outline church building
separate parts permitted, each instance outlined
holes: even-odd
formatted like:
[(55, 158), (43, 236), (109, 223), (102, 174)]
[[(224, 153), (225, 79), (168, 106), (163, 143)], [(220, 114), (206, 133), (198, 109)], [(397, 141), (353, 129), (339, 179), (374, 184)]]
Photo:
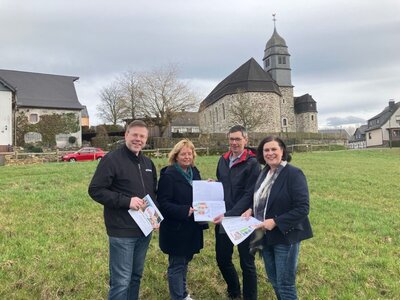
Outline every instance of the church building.
[(199, 110), (199, 118), (200, 128), (203, 133), (226, 133), (230, 127), (236, 124), (244, 125), (250, 132), (266, 132), (270, 133), (289, 132), (318, 132), (317, 111), (316, 102), (311, 95), (307, 94), (294, 98), (293, 86), (291, 80), (290, 56), (286, 42), (278, 33), (274, 22), (274, 32), (266, 44), (263, 60), (263, 68), (258, 64), (254, 58), (250, 59), (219, 83), (201, 103)]

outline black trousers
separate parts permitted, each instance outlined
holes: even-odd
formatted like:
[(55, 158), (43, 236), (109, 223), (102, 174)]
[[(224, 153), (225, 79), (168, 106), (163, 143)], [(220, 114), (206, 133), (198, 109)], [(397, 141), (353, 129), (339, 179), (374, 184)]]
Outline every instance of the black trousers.
[[(238, 275), (232, 260), (234, 246), (226, 233), (220, 233), (220, 229), (221, 225), (215, 225), (216, 249), (216, 258), (218, 266), (227, 285), (227, 290), (229, 298), (241, 298), (241, 290)], [(238, 245), (238, 249), (243, 277), (243, 300), (257, 300), (257, 274), (255, 264), (255, 257), (249, 253), (249, 247), (250, 237)]]

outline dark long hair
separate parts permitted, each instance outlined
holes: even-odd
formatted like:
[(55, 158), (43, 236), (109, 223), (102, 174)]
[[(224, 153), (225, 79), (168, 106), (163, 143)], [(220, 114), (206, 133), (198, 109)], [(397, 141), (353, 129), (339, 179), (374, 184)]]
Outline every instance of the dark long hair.
[(266, 162), (263, 155), (263, 148), (265, 144), (269, 142), (276, 141), (283, 152), (282, 159), (284, 161), (290, 162), (292, 157), (291, 156), (288, 152), (285, 144), (282, 139), (276, 136), (268, 136), (262, 140), (259, 145), (257, 149), (257, 154), (256, 154), (258, 162), (261, 164), (265, 165), (267, 163)]

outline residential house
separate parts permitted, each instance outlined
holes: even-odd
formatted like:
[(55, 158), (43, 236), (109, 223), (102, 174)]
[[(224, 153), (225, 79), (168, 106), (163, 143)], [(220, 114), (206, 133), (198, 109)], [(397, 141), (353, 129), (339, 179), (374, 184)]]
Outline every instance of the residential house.
[(368, 127), (367, 125), (362, 125), (356, 129), (353, 135), (350, 139), (348, 145), (349, 148), (352, 149), (361, 149), (366, 148), (366, 131)]
[(400, 146), (400, 102), (395, 103), (395, 101), (391, 100), (388, 106), (384, 108), (382, 112), (370, 119), (368, 121), (367, 125), (368, 127), (365, 132), (366, 134), (366, 143), (367, 147), (386, 147), (391, 146), (394, 144)]
[(199, 122), (199, 113), (197, 112), (189, 112), (183, 111), (185, 112), (178, 113), (176, 116), (172, 121), (170, 125), (170, 129), (168, 133), (169, 136), (172, 136), (173, 133), (184, 133), (182, 134), (190, 133), (188, 134), (195, 133), (200, 133)]
[(83, 108), (78, 99), (74, 84), (78, 77), (7, 70), (0, 70), (0, 146), (10, 145), (23, 146), (29, 143), (60, 147), (75, 146), (81, 146), (81, 112)]

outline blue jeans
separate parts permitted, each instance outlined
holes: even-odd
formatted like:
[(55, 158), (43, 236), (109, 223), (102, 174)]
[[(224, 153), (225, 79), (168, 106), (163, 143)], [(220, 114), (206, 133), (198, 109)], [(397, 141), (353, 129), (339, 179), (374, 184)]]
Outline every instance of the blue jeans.
[(151, 234), (146, 237), (109, 237), (109, 260), (110, 282), (109, 300), (135, 300), (139, 298), (139, 291), (140, 283), (144, 267), (144, 264), (147, 251), (151, 238)]
[(168, 278), (170, 296), (172, 300), (181, 300), (185, 298), (188, 294), (186, 283), (187, 272), (188, 270), (188, 265), (192, 258), (192, 256), (189, 257), (169, 255)]
[(262, 252), (263, 258), (268, 278), (274, 289), (278, 300), (288, 300), (297, 299), (296, 282), (296, 275), (300, 242), (289, 245), (281, 244), (266, 246), (265, 244)]

